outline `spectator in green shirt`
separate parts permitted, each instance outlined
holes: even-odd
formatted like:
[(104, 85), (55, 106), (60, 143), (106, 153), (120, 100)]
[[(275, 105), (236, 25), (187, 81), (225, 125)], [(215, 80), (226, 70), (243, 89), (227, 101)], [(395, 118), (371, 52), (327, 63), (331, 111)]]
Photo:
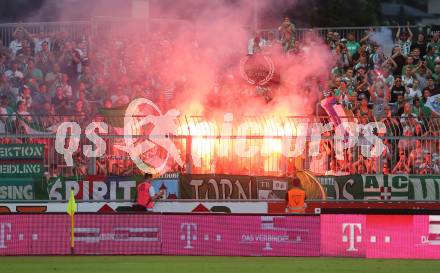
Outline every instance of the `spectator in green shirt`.
[(347, 40), (346, 46), (350, 55), (353, 56), (357, 51), (360, 47), (360, 45), (356, 40), (355, 42), (355, 37), (353, 33), (349, 33), (347, 37), (348, 42)]
[(434, 71), (435, 65), (435, 60), (436, 58), (435, 53), (436, 49), (434, 47), (430, 46), (428, 46), (427, 50), (427, 54), (423, 56), (424, 59), (427, 63), (427, 67), (432, 71)]
[(406, 65), (404, 65), (402, 69), (402, 74), (400, 75), (404, 75), (406, 71), (407, 67), (410, 67), (410, 71), (412, 71), (415, 67), (414, 62), (414, 58), (412, 56), (408, 56), (406, 60)]
[(435, 56), (439, 56), (440, 52), (440, 34), (437, 30), (437, 32), (434, 32), (432, 39), (430, 43), (428, 43), (427, 47), (431, 47), (435, 49)]
[(421, 109), (421, 113), (420, 113), (426, 120), (426, 118), (430, 118), (431, 114), (431, 109), (425, 106), (426, 103), (428, 99), (431, 95), (431, 91), (430, 93), (429, 89), (426, 89), (424, 90), (423, 91), (423, 97), (420, 102)]

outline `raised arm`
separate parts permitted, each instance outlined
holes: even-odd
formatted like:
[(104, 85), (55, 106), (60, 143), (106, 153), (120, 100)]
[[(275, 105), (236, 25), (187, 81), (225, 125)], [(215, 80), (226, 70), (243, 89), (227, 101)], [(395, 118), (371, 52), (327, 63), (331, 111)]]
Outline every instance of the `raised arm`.
[(390, 101), (391, 97), (391, 89), (387, 87), (385, 87), (386, 91), (385, 89), (385, 97), (388, 103)]
[(373, 30), (374, 29), (370, 28), (367, 34), (362, 38), (361, 39), (359, 43), (361, 44), (369, 39), (373, 32)]
[(369, 88), (369, 92), (371, 97), (371, 99), (374, 103), (376, 99), (376, 95), (374, 91), (374, 85), (376, 84), (372, 84)]
[(400, 26), (398, 23), (398, 28), (396, 34), (396, 41), (399, 41), (400, 39)]
[(411, 23), (407, 22), (407, 30), (409, 35), (408, 36), (408, 40), (412, 41), (413, 35), (413, 34), (410, 28), (410, 24)]
[(392, 57), (388, 57), (382, 65), (382, 67), (383, 67), (389, 63), (390, 63), (393, 68), (393, 71), (397, 66), (397, 65), (395, 61), (394, 61)]

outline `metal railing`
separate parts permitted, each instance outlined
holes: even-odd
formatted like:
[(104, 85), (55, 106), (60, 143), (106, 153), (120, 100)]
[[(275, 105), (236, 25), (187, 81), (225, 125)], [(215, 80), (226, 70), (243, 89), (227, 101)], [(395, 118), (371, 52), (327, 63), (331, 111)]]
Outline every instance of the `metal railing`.
[[(365, 138), (359, 137), (357, 147), (344, 149), (343, 160), (336, 160), (334, 133), (322, 134), (319, 143), (311, 136), (310, 129), (300, 124), (329, 123), (329, 117), (250, 117), (234, 118), (230, 131), (225, 133), (224, 128), (229, 126), (222, 120), (210, 120), (204, 117), (182, 116), (177, 119), (175, 132), (156, 133), (147, 128), (133, 130), (131, 135), (124, 135), (123, 116), (112, 116), (89, 118), (81, 116), (23, 116), (9, 115), (0, 117), (0, 143), (45, 143), (45, 167), (50, 174), (77, 175), (92, 174), (113, 175), (129, 175), (141, 173), (132, 162), (130, 154), (118, 148), (124, 146), (126, 137), (132, 137), (137, 142), (154, 141), (158, 139), (170, 138), (179, 152), (184, 165), (180, 166), (170, 159), (168, 165), (169, 170), (191, 173), (214, 173), (260, 175), (287, 175), (298, 169), (308, 169), (319, 175), (323, 175), (332, 169), (332, 165), (336, 164), (335, 168), (344, 173), (385, 173), (384, 165), (391, 173), (403, 156), (409, 170), (402, 166), (394, 172), (421, 173), (420, 167), (426, 154), (431, 154), (434, 163), (440, 164), (440, 118), (433, 118), (425, 120), (416, 120), (412, 118), (393, 117), (381, 120), (385, 124), (387, 132), (378, 136), (386, 146), (386, 151), (379, 157), (368, 159), (362, 153), (362, 145), (368, 144)], [(55, 151), (56, 130), (58, 125), (66, 121), (76, 121), (82, 128), (79, 148), (73, 155), (75, 163), (73, 167), (66, 166), (63, 156)], [(92, 144), (84, 132), (85, 127), (92, 121), (103, 121), (109, 125), (108, 134), (98, 134), (105, 141), (107, 149), (104, 156), (97, 158), (86, 158), (82, 150), (83, 145)], [(165, 160), (168, 156), (167, 148), (159, 145), (153, 147), (142, 155), (143, 161)], [(286, 143), (292, 152), (299, 140), (298, 136), (304, 136), (305, 143), (304, 152), (291, 158), (281, 151)], [(243, 156), (244, 151), (237, 150), (238, 141), (247, 148), (255, 147), (256, 151), (250, 156)], [(408, 123), (404, 132), (401, 123)], [(359, 122), (351, 116), (348, 121)], [(318, 151), (314, 155), (312, 146)], [(411, 127), (411, 136), (407, 131)]]
[[(92, 36), (99, 37), (103, 34), (114, 36), (126, 32), (127, 29), (136, 29), (141, 32), (145, 32), (154, 29), (169, 31), (183, 28), (187, 29), (191, 24), (186, 21), (179, 20), (153, 19), (148, 20), (142, 19), (107, 17), (95, 17), (88, 21), (43, 22), (21, 23), (4, 23), (0, 24), (0, 38), (6, 46), (14, 39), (13, 34), (18, 27), (22, 27), (31, 34), (36, 34), (40, 32), (51, 35), (61, 32), (66, 32), (71, 39), (77, 40)], [(346, 37), (350, 33), (354, 34), (357, 41), (364, 37), (366, 30), (372, 29), (376, 31), (382, 28), (387, 28), (391, 30), (394, 36), (397, 30), (397, 26), (365, 26), (361, 27), (338, 27), (316, 28), (297, 28), (295, 33), (296, 39), (302, 40), (307, 32), (312, 32), (325, 39), (329, 32), (335, 32), (339, 34), (341, 38)], [(270, 29), (260, 29), (259, 32), (261, 32), (264, 38), (268, 38), (269, 34), (279, 37), (279, 31), (275, 28)], [(422, 32), (424, 27), (420, 25), (412, 25), (410, 27), (414, 34)]]
[[(393, 41), (397, 30), (398, 26), (364, 26), (360, 27), (339, 27), (317, 28), (296, 28), (295, 33), (295, 38), (302, 41), (307, 33), (312, 33), (325, 40), (330, 32), (334, 33), (338, 33), (339, 38), (347, 38), (348, 34), (352, 34), (355, 36), (355, 40), (360, 41), (366, 34), (366, 32), (371, 30), (376, 31), (380, 31), (384, 29), (389, 29), (391, 32)], [(278, 29), (274, 28), (268, 29), (260, 29), (259, 31), (262, 35), (263, 38), (268, 39), (269, 35), (271, 35), (276, 38), (279, 38), (280, 36)], [(414, 35), (419, 33), (423, 33), (426, 35), (430, 35), (429, 30), (424, 30), (424, 26), (418, 25), (411, 25), (410, 28)], [(402, 31), (406, 29), (406, 26), (401, 27)]]
[(13, 35), (17, 28), (21, 27), (31, 34), (37, 34), (42, 32), (46, 35), (52, 35), (56, 34), (60, 32), (66, 32), (68, 37), (71, 39), (76, 40), (82, 39), (90, 35), (91, 25), (89, 21), (71, 21), (67, 22), (46, 22), (24, 23), (4, 23), (0, 24), (0, 38), (4, 45), (8, 46), (10, 42), (14, 39)]

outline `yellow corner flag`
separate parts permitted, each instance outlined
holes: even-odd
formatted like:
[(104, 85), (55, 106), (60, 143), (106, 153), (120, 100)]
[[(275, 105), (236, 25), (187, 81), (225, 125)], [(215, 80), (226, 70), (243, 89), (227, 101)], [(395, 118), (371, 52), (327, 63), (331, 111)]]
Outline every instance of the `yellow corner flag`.
[(72, 189), (70, 192), (70, 195), (67, 207), (67, 213), (72, 216), (75, 214), (76, 208), (76, 202), (74, 197), (74, 193)]
[(72, 256), (74, 253), (74, 216), (76, 209), (76, 204), (73, 190), (71, 190), (66, 212), (71, 216), (71, 236), (70, 240), (71, 254)]

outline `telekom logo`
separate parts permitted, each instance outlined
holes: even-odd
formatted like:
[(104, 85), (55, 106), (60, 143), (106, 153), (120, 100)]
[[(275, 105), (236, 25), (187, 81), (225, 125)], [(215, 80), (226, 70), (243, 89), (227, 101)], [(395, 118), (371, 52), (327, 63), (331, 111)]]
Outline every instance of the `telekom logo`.
[(11, 233), (10, 235), (11, 229), (11, 223), (0, 223), (0, 249), (3, 248), (7, 248), (6, 244), (6, 240), (10, 240), (11, 238)]
[(182, 241), (186, 241), (186, 246), (185, 244), (184, 249), (191, 249), (194, 247), (191, 245), (191, 241), (196, 241), (197, 239), (197, 224), (195, 223), (181, 223), (181, 230), (182, 234), (181, 235), (181, 239)]
[[(343, 223), (342, 226), (342, 234), (343, 234), (342, 238), (342, 242), (348, 242), (349, 244), (349, 248), (348, 246), (347, 251), (358, 251), (358, 250), (355, 245), (355, 243), (360, 243), (362, 240), (362, 235), (361, 237), (362, 231), (362, 225), (359, 223)], [(355, 235), (356, 231), (357, 229), (358, 235)]]

